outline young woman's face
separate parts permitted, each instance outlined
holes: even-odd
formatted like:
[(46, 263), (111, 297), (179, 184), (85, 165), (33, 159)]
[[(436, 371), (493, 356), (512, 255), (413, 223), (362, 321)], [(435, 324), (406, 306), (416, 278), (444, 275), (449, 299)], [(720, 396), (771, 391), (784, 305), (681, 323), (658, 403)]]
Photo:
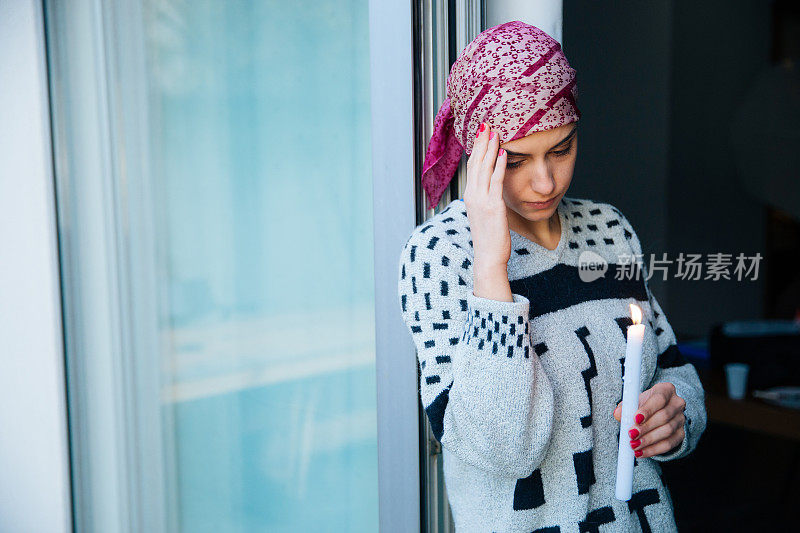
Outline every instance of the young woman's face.
[[(548, 219), (554, 213), (561, 198), (570, 186), (577, 154), (577, 121), (556, 128), (533, 133), (510, 142), (500, 144), (508, 153), (503, 192), (504, 199), (508, 207), (524, 218), (531, 221)], [(546, 201), (552, 198), (556, 199), (545, 207), (536, 206), (529, 203)]]

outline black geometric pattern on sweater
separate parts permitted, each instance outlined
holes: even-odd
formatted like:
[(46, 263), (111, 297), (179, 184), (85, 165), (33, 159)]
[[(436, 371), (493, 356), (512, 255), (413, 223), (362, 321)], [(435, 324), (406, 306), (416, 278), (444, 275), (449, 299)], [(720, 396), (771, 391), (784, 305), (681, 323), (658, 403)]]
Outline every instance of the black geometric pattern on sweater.
[(623, 337), (627, 343), (627, 335), (628, 327), (633, 324), (633, 320), (628, 316), (619, 317), (614, 319), (620, 329), (622, 333)]
[[(645, 302), (648, 298), (644, 281), (640, 273), (639, 279), (616, 279), (616, 272), (624, 266), (610, 263), (606, 275), (591, 282), (580, 281), (578, 267), (563, 263), (559, 263), (549, 269), (534, 275), (510, 281), (512, 292), (527, 297), (530, 301), (529, 316), (531, 320), (548, 313), (556, 312), (587, 301), (607, 299), (624, 299), (631, 298)], [(640, 265), (634, 265), (638, 270)]]
[(579, 531), (582, 533), (599, 533), (599, 526), (605, 524), (613, 522), (616, 518), (612, 506), (606, 506), (594, 510), (588, 513), (585, 520), (579, 522)]
[(657, 362), (657, 366), (660, 368), (665, 368), (678, 367), (687, 364), (687, 362), (678, 348), (676, 344), (671, 344), (665, 351), (658, 355)]
[(636, 512), (639, 519), (641, 528), (643, 533), (651, 533), (652, 531), (650, 527), (644, 511), (645, 506), (657, 503), (660, 501), (658, 490), (650, 488), (633, 494), (628, 502), (628, 507), (631, 513)]
[(441, 442), (443, 431), (443, 421), (444, 415), (449, 399), (449, 392), (453, 384), (452, 380), (449, 385), (425, 408), (431, 427), (431, 429), (437, 441)]
[(579, 494), (583, 494), (588, 493), (590, 486), (596, 482), (593, 466), (592, 448), (583, 452), (573, 453), (573, 459), (577, 485)]
[(552, 526), (548, 527), (545, 527), (536, 529), (531, 533), (560, 533), (560, 526)]
[(589, 404), (589, 414), (580, 418), (582, 428), (588, 428), (592, 423), (592, 413), (593, 409), (592, 394), (591, 379), (598, 375), (597, 369), (593, 352), (586, 338), (590, 333), (587, 327), (581, 326), (575, 332), (583, 346), (589, 360), (589, 367), (581, 372), (584, 382)]
[(529, 510), (538, 507), (546, 503), (541, 471), (538, 467), (532, 474), (525, 478), (517, 479), (515, 487), (513, 505), (514, 511)]
[[(495, 317), (491, 313), (487, 313), (485, 318), (477, 308), (468, 318), (463, 336), (467, 345), (478, 341), (478, 349), (483, 349), (484, 344), (491, 343), (492, 347), (492, 354), (497, 354), (499, 350), (503, 351), (507, 357), (512, 358), (515, 352), (523, 353), (525, 358), (529, 358), (529, 342), (524, 342), (529, 330), (529, 325), (526, 321), (524, 325), (509, 323), (508, 316), (502, 314), (499, 319)], [(523, 317), (517, 317), (521, 321)]]

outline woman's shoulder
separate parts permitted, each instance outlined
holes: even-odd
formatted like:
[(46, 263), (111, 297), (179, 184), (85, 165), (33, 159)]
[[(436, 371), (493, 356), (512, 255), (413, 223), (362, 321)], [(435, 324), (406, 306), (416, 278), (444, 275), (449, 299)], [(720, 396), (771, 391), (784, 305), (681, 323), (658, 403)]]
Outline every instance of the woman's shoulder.
[(565, 196), (562, 200), (566, 208), (565, 212), (571, 228), (571, 240), (570, 247), (577, 251), (592, 250), (605, 255), (604, 250), (610, 256), (633, 253), (637, 253), (640, 246), (635, 232), (630, 222), (623, 212), (612, 203), (586, 198), (569, 197)]
[(623, 216), (620, 210), (615, 206), (610, 203), (587, 198), (581, 198), (570, 196), (564, 196), (562, 200), (564, 204), (570, 211), (570, 213), (580, 218), (584, 218), (597, 217), (601, 218), (618, 217)]
[(633, 230), (630, 222), (620, 209), (611, 203), (587, 198), (581, 198), (564, 196), (562, 199), (569, 217), (573, 223), (584, 224), (591, 230), (606, 230), (617, 228), (625, 239), (629, 240), (633, 235)]
[(404, 251), (413, 246), (417, 249), (421, 247), (428, 251), (444, 252), (446, 250), (458, 249), (467, 255), (471, 255), (472, 244), (470, 234), (469, 222), (463, 200), (457, 199), (449, 203), (446, 207), (423, 223), (413, 229), (405, 241)]

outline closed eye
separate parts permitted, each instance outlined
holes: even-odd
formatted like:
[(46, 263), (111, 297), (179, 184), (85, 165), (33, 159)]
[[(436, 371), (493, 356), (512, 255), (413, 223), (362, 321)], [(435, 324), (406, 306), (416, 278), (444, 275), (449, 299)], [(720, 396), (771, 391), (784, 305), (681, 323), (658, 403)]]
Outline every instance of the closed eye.
[[(568, 147), (564, 149), (555, 151), (551, 151), (550, 153), (556, 155), (554, 156), (560, 157), (564, 156), (570, 153), (572, 146), (571, 142)], [(506, 167), (508, 169), (513, 169), (518, 167), (525, 161), (523, 160), (512, 162), (507, 162)]]
[(562, 150), (550, 152), (558, 156), (562, 156), (565, 155), (569, 153), (571, 149), (571, 145), (567, 148)]

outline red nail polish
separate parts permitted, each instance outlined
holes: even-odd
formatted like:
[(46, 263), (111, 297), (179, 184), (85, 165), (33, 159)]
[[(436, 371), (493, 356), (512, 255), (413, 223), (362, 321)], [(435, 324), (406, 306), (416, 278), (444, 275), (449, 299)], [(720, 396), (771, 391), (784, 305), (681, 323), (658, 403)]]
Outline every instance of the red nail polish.
[(479, 128), (479, 132), (481, 132), (485, 130), (486, 128), (486, 124), (482, 122)]
[(480, 136), (481, 131), (478, 131), (476, 134), (475, 140), (476, 139)]
[(493, 130), (491, 133), (490, 131), (490, 136), (489, 138), (490, 140), (494, 137), (495, 133)]
[(632, 448), (635, 448), (641, 444), (641, 441), (639, 440), (634, 440), (630, 442)]
[(505, 150), (501, 148), (499, 151), (498, 155), (501, 156), (505, 153)]
[(637, 424), (641, 424), (644, 420), (644, 418), (645, 418), (643, 414), (640, 413), (636, 415), (635, 418)]
[(641, 450), (634, 450), (634, 453), (636, 457), (641, 457), (643, 453)]
[(639, 430), (635, 428), (634, 428), (629, 431), (630, 438), (633, 439), (637, 438), (639, 434)]

